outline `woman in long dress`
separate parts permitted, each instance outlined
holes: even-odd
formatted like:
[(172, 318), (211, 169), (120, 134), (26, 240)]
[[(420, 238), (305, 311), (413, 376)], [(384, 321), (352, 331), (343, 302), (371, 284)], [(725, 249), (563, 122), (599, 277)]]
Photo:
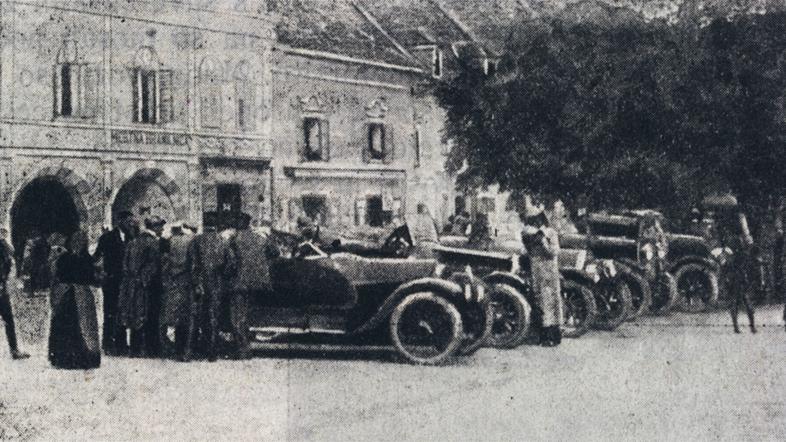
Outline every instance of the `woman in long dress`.
[(50, 300), (52, 310), (49, 343), (49, 360), (54, 367), (66, 369), (89, 369), (99, 367), (101, 359), (98, 332), (95, 299), (90, 285), (95, 284), (95, 273), (92, 261), (87, 249), (87, 235), (82, 231), (77, 231), (70, 239), (67, 248), (63, 247), (64, 240), (62, 235), (51, 238), (52, 250), (50, 254), (50, 263), (52, 267), (53, 282)]

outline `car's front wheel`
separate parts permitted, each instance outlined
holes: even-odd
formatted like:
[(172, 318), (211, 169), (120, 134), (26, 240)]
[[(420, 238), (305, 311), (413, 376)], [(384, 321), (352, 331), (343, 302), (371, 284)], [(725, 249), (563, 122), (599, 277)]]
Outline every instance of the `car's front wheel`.
[(704, 265), (692, 263), (682, 266), (675, 272), (680, 298), (679, 308), (684, 311), (693, 312), (707, 311), (717, 305), (719, 289), (718, 276), (716, 272)]
[(421, 292), (406, 296), (396, 307), (391, 315), (390, 324), (391, 339), (397, 351), (409, 361), (417, 364), (434, 365), (443, 363), (457, 352), (462, 343), (463, 333), (463, 327), (461, 315), (454, 305), (442, 297), (430, 292)]
[(576, 338), (586, 333), (592, 323), (594, 323), (597, 315), (597, 310), (593, 293), (589, 288), (575, 281), (569, 280), (563, 280), (561, 289), (563, 300), (562, 328), (564, 337), (569, 338)]
[(595, 298), (598, 311), (598, 315), (595, 322), (592, 326), (596, 329), (610, 331), (614, 330), (622, 324), (627, 318), (632, 308), (631, 293), (629, 286), (622, 280), (607, 281), (602, 285), (597, 288), (598, 291)]
[(531, 307), (524, 297), (519, 291), (507, 284), (495, 284), (489, 294), (494, 317), (489, 345), (498, 348), (515, 348), (524, 342), (529, 332)]
[(463, 356), (468, 356), (473, 354), (478, 350), (489, 343), (492, 331), (494, 316), (492, 304), (487, 300), (483, 300), (482, 302), (472, 303), (466, 307), (462, 319), (464, 326), (464, 337), (462, 345), (458, 353)]
[(676, 280), (672, 274), (667, 272), (661, 272), (652, 283), (652, 301), (649, 312), (654, 315), (667, 315), (679, 300), (679, 292), (677, 286)]

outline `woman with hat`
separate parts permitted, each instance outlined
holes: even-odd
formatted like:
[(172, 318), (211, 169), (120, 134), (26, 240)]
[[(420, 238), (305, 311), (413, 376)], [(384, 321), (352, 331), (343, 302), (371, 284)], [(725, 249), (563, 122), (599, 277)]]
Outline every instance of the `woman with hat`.
[(533, 291), (537, 301), (537, 309), (541, 315), (541, 321), (540, 344), (544, 346), (555, 346), (561, 343), (562, 302), (558, 261), (559, 249), (558, 233), (549, 226), (549, 222), (541, 208), (529, 206), (525, 211), (524, 228), (522, 238), (531, 261), (533, 285)]
[(50, 293), (50, 302), (52, 310), (49, 343), (49, 360), (54, 367), (66, 369), (89, 369), (99, 367), (101, 360), (95, 302), (94, 296), (90, 286), (95, 283), (95, 270), (92, 259), (87, 249), (88, 244), (85, 232), (77, 231), (70, 238), (66, 248), (64, 236), (57, 234), (53, 235), (50, 262), (52, 266), (53, 283)]

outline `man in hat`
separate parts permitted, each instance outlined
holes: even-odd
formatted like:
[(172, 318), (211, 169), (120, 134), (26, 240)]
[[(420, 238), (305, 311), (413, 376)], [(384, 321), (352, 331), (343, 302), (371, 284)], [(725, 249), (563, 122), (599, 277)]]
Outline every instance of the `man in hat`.
[(5, 324), (6, 339), (7, 339), (12, 359), (27, 359), (29, 355), (19, 350), (18, 346), (12, 309), (10, 302), (10, 297), (7, 290), (7, 282), (13, 263), (13, 249), (7, 241), (8, 231), (5, 227), (0, 227), (0, 318)]
[(131, 331), (131, 354), (136, 356), (157, 355), (160, 349), (159, 330), (160, 298), (162, 289), (161, 274), (161, 237), (166, 221), (156, 215), (145, 220), (144, 226), (139, 235), (129, 242), (125, 252), (119, 304), (120, 325)]
[(188, 344), (182, 357), (182, 361), (189, 361), (197, 327), (201, 330), (200, 335), (204, 342), (208, 360), (212, 362), (217, 359), (217, 354), (219, 318), (221, 303), (228, 289), (229, 282), (236, 272), (236, 257), (228, 239), (221, 235), (219, 230), (223, 230), (223, 226), (213, 227), (217, 224), (206, 218), (204, 222), (206, 230), (201, 234), (196, 236), (189, 247), (187, 260), (194, 298), (195, 318), (192, 322), (189, 333)]
[[(162, 254), (162, 276), (163, 286), (160, 323), (162, 328), (162, 340), (169, 355), (175, 353), (182, 358), (186, 352), (190, 323), (192, 316), (193, 296), (191, 286), (191, 279), (188, 269), (188, 252), (193, 236), (185, 227), (183, 222), (176, 222), (171, 227), (171, 236), (168, 240), (166, 249)], [(174, 339), (170, 340), (170, 328), (174, 331)], [(173, 352), (169, 343), (173, 340), (175, 347)]]
[(131, 241), (136, 224), (136, 220), (130, 211), (121, 211), (117, 216), (117, 224), (115, 228), (106, 232), (100, 236), (96, 250), (93, 256), (94, 261), (102, 261), (103, 272), (104, 276), (102, 282), (103, 306), (103, 335), (102, 348), (109, 355), (126, 353), (128, 349), (125, 331), (118, 322), (118, 306), (123, 269), (123, 261), (127, 244)]
[(537, 310), (541, 317), (540, 344), (544, 346), (555, 346), (561, 344), (562, 303), (559, 268), (558, 264), (559, 244), (557, 232), (549, 226), (549, 222), (542, 209), (530, 206), (525, 212), (525, 225), (522, 238), (531, 262), (533, 285), (533, 291), (537, 301)]
[(240, 213), (237, 218), (236, 233), (230, 243), (236, 259), (236, 272), (232, 279), (229, 293), (230, 315), (232, 330), (237, 347), (236, 358), (245, 359), (248, 355), (248, 327), (247, 314), (249, 302), (252, 296), (264, 296), (271, 293), (272, 289), (269, 266), (269, 260), (277, 255), (277, 250), (269, 244), (267, 238), (250, 230), (251, 218), (247, 213)]

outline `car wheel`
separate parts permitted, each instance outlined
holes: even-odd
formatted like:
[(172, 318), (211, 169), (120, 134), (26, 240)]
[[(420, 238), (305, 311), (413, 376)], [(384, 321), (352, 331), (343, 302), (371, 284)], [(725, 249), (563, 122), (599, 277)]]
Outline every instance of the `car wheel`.
[(493, 313), (493, 325), (489, 345), (498, 348), (514, 348), (522, 344), (529, 334), (531, 307), (522, 294), (508, 284), (495, 284), (489, 294)]
[(461, 316), (455, 306), (444, 298), (430, 292), (424, 292), (408, 295), (398, 304), (391, 315), (390, 324), (391, 339), (397, 351), (409, 361), (417, 364), (434, 365), (443, 363), (457, 352), (462, 343), (463, 337), (463, 326)]
[(459, 350), (459, 354), (463, 356), (468, 356), (473, 354), (482, 347), (488, 344), (492, 333), (492, 329), (494, 318), (492, 303), (486, 300), (482, 302), (470, 304), (465, 310), (462, 319), (464, 326), (464, 338), (462, 346)]
[(613, 281), (609, 281), (606, 286), (599, 290), (595, 298), (598, 311), (597, 319), (592, 327), (596, 329), (610, 331), (615, 329), (621, 325), (627, 318), (632, 308), (631, 293), (627, 283), (620, 279)]
[(679, 293), (680, 301), (678, 306), (681, 310), (689, 312), (701, 312), (714, 308), (717, 304), (719, 291), (718, 276), (716, 272), (704, 265), (698, 264), (686, 264), (678, 269), (675, 276)]
[(620, 279), (626, 283), (631, 295), (631, 308), (628, 315), (627, 320), (631, 321), (635, 319), (649, 311), (649, 307), (652, 301), (651, 296), (651, 288), (649, 282), (643, 277), (632, 272), (620, 273)]
[(594, 323), (597, 315), (597, 311), (593, 293), (588, 287), (575, 281), (569, 280), (563, 280), (561, 289), (563, 300), (563, 316), (562, 324), (563, 336), (567, 338), (576, 338), (586, 333), (592, 323)]
[(679, 300), (679, 292), (677, 288), (676, 280), (673, 275), (667, 272), (661, 272), (652, 284), (652, 302), (649, 310), (650, 314), (657, 315), (664, 315), (669, 313)]

